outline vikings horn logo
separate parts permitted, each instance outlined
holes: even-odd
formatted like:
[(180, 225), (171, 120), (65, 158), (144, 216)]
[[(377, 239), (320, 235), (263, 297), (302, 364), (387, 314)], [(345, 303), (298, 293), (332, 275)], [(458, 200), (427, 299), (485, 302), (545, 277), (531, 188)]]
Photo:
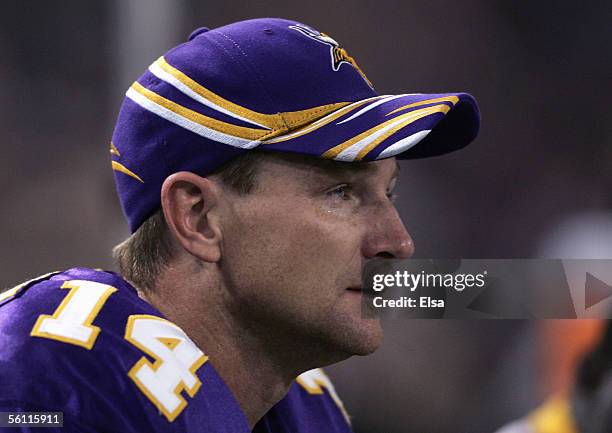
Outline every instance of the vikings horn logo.
[(301, 24), (298, 24), (288, 27), (298, 31), (312, 39), (318, 42), (329, 46), (330, 50), (332, 69), (337, 72), (341, 64), (347, 63), (353, 66), (360, 74), (369, 86), (373, 88), (372, 84), (353, 58), (349, 55), (345, 49), (340, 47), (338, 42), (326, 34), (315, 30)]

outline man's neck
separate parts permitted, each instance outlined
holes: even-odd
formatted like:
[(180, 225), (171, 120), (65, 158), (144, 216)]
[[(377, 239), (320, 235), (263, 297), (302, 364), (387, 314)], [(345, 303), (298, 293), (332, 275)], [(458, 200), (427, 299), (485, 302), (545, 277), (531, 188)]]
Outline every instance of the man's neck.
[[(179, 326), (209, 358), (215, 369), (229, 388), (246, 416), (250, 429), (275, 404), (285, 396), (292, 382), (300, 371), (295, 368), (295, 363), (280, 361), (276, 354), (286, 352), (277, 347), (272, 352), (268, 344), (236, 320), (222, 302), (222, 294), (215, 288), (202, 289), (184, 279), (172, 277), (171, 272), (161, 278), (155, 291), (150, 294), (139, 293), (141, 297), (158, 309), (170, 320)], [(176, 287), (176, 281), (181, 281), (181, 287)], [(286, 366), (293, 366), (290, 371)]]

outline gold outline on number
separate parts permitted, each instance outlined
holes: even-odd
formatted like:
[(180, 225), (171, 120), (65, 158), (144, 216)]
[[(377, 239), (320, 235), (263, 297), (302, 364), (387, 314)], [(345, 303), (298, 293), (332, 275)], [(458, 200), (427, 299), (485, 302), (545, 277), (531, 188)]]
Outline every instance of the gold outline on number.
[(302, 388), (312, 395), (317, 395), (324, 394), (323, 388), (327, 388), (325, 382), (318, 378), (313, 378), (314, 386), (309, 386), (304, 379), (298, 376), (295, 380)]
[(107, 286), (107, 288), (100, 297), (85, 320), (79, 325), (84, 326), (92, 330), (91, 334), (87, 341), (83, 341), (42, 331), (40, 329), (46, 319), (52, 319), (57, 320), (70, 301), (76, 294), (77, 290), (83, 286), (76, 284), (79, 280), (70, 280), (63, 283), (60, 289), (68, 288), (70, 291), (52, 315), (43, 314), (39, 316), (30, 334), (32, 336), (46, 338), (83, 347), (89, 350), (91, 350), (101, 330), (98, 326), (92, 325), (93, 321), (108, 298), (112, 294), (118, 290), (111, 286)]
[(327, 375), (320, 367), (316, 369), (318, 377), (312, 377), (316, 374), (311, 375), (311, 378), (314, 383), (314, 386), (309, 386), (304, 379), (302, 379), (299, 375), (295, 380), (303, 389), (311, 395), (322, 395), (327, 390), (329, 396), (341, 411), (348, 423), (351, 424), (350, 417), (343, 403), (339, 398), (333, 389), (333, 393), (332, 391), (333, 385), (330, 378)]
[(7, 290), (1, 293), (0, 294), (0, 302), (1, 302), (9, 298), (17, 293), (17, 291), (24, 285), (19, 285), (15, 287)]
[(37, 282), (46, 278), (60, 273), (60, 271), (54, 271), (49, 273), (41, 275), (19, 284), (13, 288), (5, 290), (4, 292), (0, 293), (0, 303), (6, 300), (17, 293), (21, 289), (26, 286), (32, 283)]
[(136, 376), (138, 372), (144, 365), (148, 365), (155, 373), (162, 364), (163, 360), (146, 347), (134, 339), (131, 335), (133, 330), (134, 322), (139, 319), (152, 319), (164, 322), (180, 330), (184, 333), (177, 325), (165, 319), (155, 316), (143, 314), (145, 315), (129, 315), (124, 338), (132, 344), (151, 357), (156, 360), (152, 364), (145, 356), (141, 357), (128, 372), (128, 376), (132, 379), (141, 392), (162, 412), (169, 422), (173, 422), (188, 404), (181, 393), (184, 389), (190, 397), (194, 397), (202, 384), (196, 373), (199, 368), (208, 360), (208, 356), (202, 353), (202, 356), (196, 360), (188, 370), (195, 376), (196, 380), (195, 384), (189, 389), (184, 381), (180, 380), (173, 392), (180, 401), (178, 407), (170, 413)]

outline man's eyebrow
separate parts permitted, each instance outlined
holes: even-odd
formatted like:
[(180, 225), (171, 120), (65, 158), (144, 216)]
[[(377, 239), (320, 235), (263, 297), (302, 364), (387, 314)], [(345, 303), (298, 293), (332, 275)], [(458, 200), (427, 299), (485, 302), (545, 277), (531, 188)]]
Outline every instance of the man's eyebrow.
[(375, 168), (366, 162), (348, 162), (323, 159), (310, 161), (309, 165), (322, 173), (335, 176), (341, 175), (354, 174), (374, 169)]
[[(381, 168), (369, 162), (342, 162), (331, 160), (322, 160), (317, 166), (320, 172), (330, 176), (359, 175), (369, 171), (377, 172)], [(396, 159), (394, 168), (389, 179), (391, 180), (399, 176), (400, 170), (400, 165)]]
[[(350, 176), (359, 175), (371, 171), (375, 172), (379, 170), (379, 166), (370, 161), (341, 161), (330, 159), (325, 159), (314, 157), (310, 157), (287, 155), (281, 155), (280, 158), (298, 163), (311, 169), (321, 174), (334, 177), (350, 175)], [(400, 171), (400, 166), (396, 159), (394, 169), (391, 175), (391, 179), (397, 177)]]

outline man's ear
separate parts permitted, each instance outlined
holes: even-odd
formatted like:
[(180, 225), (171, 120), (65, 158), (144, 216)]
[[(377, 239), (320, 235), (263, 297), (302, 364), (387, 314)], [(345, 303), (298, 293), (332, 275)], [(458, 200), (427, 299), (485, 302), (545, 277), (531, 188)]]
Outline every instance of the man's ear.
[(165, 179), (161, 191), (161, 204), (168, 227), (179, 244), (192, 255), (206, 262), (216, 262), (220, 260), (221, 254), (221, 245), (222, 233), (217, 212), (220, 199), (220, 189), (215, 183), (208, 179), (189, 172), (177, 172)]

